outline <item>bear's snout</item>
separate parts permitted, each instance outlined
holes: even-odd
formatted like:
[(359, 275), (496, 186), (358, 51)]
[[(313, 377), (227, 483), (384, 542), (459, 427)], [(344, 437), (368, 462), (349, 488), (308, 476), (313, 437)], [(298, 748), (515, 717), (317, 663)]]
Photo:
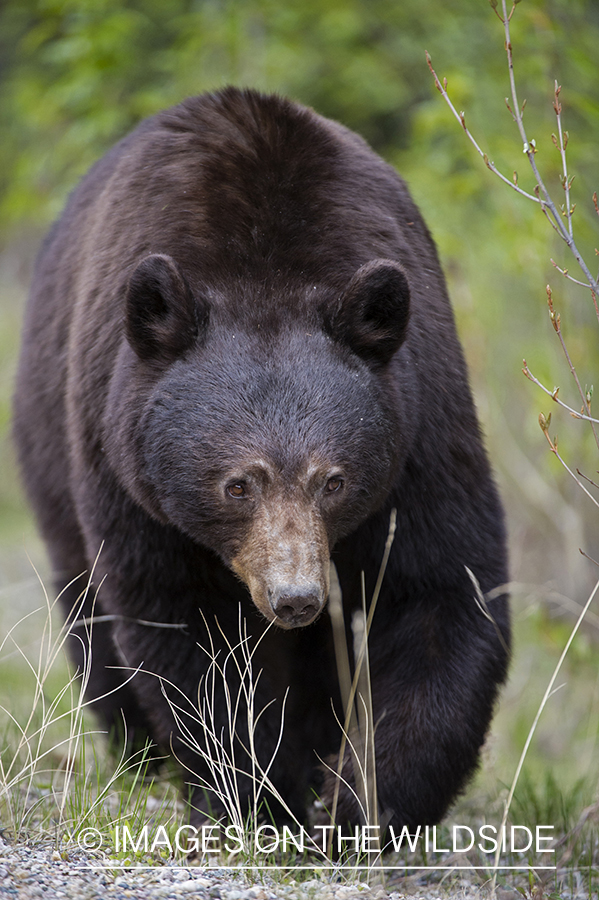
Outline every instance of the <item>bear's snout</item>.
[(326, 528), (314, 504), (297, 498), (292, 501), (283, 490), (277, 495), (271, 496), (259, 505), (243, 545), (230, 563), (232, 569), (248, 587), (255, 605), (265, 617), (284, 630), (309, 625), (320, 614), (328, 599), (330, 550)]
[(269, 603), (276, 617), (287, 627), (300, 627), (311, 623), (321, 611), (325, 599), (321, 587), (315, 583), (304, 585), (282, 584), (268, 592)]

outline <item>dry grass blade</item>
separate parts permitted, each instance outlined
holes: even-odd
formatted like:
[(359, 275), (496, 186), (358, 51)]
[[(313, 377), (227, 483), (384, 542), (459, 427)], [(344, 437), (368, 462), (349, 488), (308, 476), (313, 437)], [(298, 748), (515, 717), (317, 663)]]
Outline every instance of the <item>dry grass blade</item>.
[[(372, 720), (372, 700), (369, 681), (369, 673), (365, 682), (362, 673), (363, 665), (367, 658), (368, 637), (385, 574), (396, 529), (396, 510), (392, 509), (390, 517), (389, 530), (382, 560), (369, 609), (366, 615), (365, 590), (363, 586), (363, 617), (362, 640), (357, 647), (354, 638), (355, 658), (354, 676), (348, 693), (347, 688), (347, 673), (350, 661), (344, 662), (349, 653), (340, 646), (346, 642), (346, 635), (341, 594), (338, 583), (335, 590), (332, 622), (335, 635), (335, 643), (337, 658), (342, 660), (338, 675), (344, 703), (345, 715), (337, 768), (335, 789), (330, 814), (331, 822), (335, 824), (341, 783), (347, 783), (341, 778), (349, 736), (351, 736), (352, 759), (355, 771), (357, 759), (362, 781), (362, 786), (356, 780), (356, 792), (362, 795), (364, 801), (360, 804), (364, 815), (376, 809), (377, 803), (372, 800), (372, 789), (376, 790), (374, 743), (374, 728)], [(356, 708), (356, 696), (361, 682), (363, 686), (362, 695), (366, 694), (366, 709), (370, 709), (370, 740), (372, 744), (369, 767), (365, 749), (367, 745), (360, 730)], [(372, 772), (371, 779), (371, 801), (366, 801), (369, 793), (364, 773), (370, 768)], [(328, 855), (332, 852), (332, 838), (329, 834)]]
[[(573, 628), (552, 674), (530, 729), (522, 751), (504, 808), (500, 829), (501, 834), (506, 824), (515, 790), (531, 743), (537, 727), (538, 722), (547, 702), (553, 691), (554, 684), (574, 638), (599, 588), (599, 581), (597, 581), (580, 614)], [(502, 845), (498, 845), (494, 860), (495, 869), (492, 884), (493, 890), (495, 889), (497, 873)]]
[[(225, 818), (235, 828), (243, 847), (243, 854), (247, 862), (264, 864), (264, 858), (256, 860), (254, 838), (260, 819), (268, 817), (269, 801), (274, 801), (284, 809), (287, 817), (303, 833), (302, 826), (269, 776), (283, 738), (287, 691), (283, 697), (278, 735), (269, 758), (262, 764), (257, 752), (256, 737), (261, 719), (274, 700), (257, 709), (257, 688), (261, 675), (253, 670), (253, 658), (266, 632), (253, 644), (239, 610), (239, 641), (233, 645), (216, 620), (216, 625), (226, 644), (226, 654), (220, 659), (207, 623), (204, 619), (208, 635), (208, 646), (197, 645), (209, 660), (208, 670), (198, 686), (197, 694), (193, 701), (172, 683), (160, 677), (161, 689), (175, 721), (177, 738), (196, 754), (206, 768), (207, 774), (202, 776), (177, 756), (176, 749), (171, 741), (171, 751), (182, 767), (193, 776), (193, 782), (215, 798), (223, 809)], [(219, 706), (218, 696), (222, 691), (225, 699), (226, 722), (224, 727), (218, 725), (215, 714)], [(249, 810), (240, 783), (240, 779), (251, 781), (251, 801)], [(310, 852), (323, 857), (322, 849), (313, 841), (309, 840)], [(237, 675), (234, 680), (228, 674), (232, 668)], [(238, 686), (236, 692), (230, 688), (235, 680)]]

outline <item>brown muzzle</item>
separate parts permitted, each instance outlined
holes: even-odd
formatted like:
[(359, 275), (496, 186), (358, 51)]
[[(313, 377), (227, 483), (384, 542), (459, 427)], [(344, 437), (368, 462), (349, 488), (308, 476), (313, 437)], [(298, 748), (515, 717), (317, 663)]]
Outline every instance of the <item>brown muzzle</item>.
[(267, 619), (286, 629), (304, 626), (314, 621), (325, 605), (329, 590), (329, 550), (327, 534), (321, 518), (307, 499), (295, 500), (280, 498), (276, 501), (264, 502), (257, 512), (244, 544), (230, 566), (249, 588), (254, 603)]

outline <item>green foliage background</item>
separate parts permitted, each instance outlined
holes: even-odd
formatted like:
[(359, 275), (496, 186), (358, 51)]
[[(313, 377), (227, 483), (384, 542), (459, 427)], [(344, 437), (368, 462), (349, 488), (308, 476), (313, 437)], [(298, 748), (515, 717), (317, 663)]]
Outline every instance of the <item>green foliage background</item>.
[[(521, 374), (522, 357), (549, 389), (561, 384), (560, 396), (576, 408), (579, 404), (546, 311), (545, 283), (551, 282), (568, 346), (584, 385), (592, 385), (599, 362), (596, 318), (588, 293), (565, 280), (551, 265), (551, 257), (574, 273), (574, 264), (537, 206), (512, 192), (485, 168), (435, 88), (424, 57), (428, 49), (440, 77), (447, 76), (450, 94), (488, 155), (509, 177), (517, 168), (523, 188), (534, 187), (519, 137), (504, 103), (509, 90), (502, 25), (484, 0), (4, 0), (0, 13), (0, 573), (4, 583), (12, 577), (14, 558), (33, 545), (34, 530), (19, 488), (9, 437), (10, 396), (24, 296), (36, 246), (73, 186), (91, 163), (140, 119), (191, 94), (233, 83), (286, 94), (357, 130), (405, 176), (439, 246), (469, 364), (482, 424), (508, 509), (514, 581), (536, 584), (546, 611), (547, 584), (579, 603), (585, 599), (596, 570), (577, 553), (580, 546), (599, 559), (595, 510), (549, 452), (537, 421), (539, 411), (554, 412), (552, 427), (569, 462), (592, 475), (597, 470), (596, 449), (584, 427), (559, 410)], [(577, 174), (573, 188), (577, 237), (589, 264), (594, 267), (597, 220), (590, 197), (599, 184), (597, 149), (599, 142), (599, 4), (594, 0), (523, 0), (514, 13), (512, 33), (520, 100), (527, 99), (525, 122), (537, 145), (539, 166), (558, 203), (562, 202), (558, 155), (552, 144), (554, 78), (561, 82), (570, 169)], [(541, 647), (563, 645), (562, 634), (548, 627), (542, 613)], [(516, 724), (521, 745), (530, 714), (520, 703)], [(583, 667), (595, 658), (591, 644), (582, 643)], [(584, 745), (591, 759), (599, 724)], [(589, 701), (595, 718), (599, 704), (596, 685)]]

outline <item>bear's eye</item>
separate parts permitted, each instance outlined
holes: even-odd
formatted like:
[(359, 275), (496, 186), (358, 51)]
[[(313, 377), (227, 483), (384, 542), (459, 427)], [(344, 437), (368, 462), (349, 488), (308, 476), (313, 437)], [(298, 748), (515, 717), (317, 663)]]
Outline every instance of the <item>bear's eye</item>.
[(240, 483), (234, 483), (227, 485), (226, 490), (227, 494), (231, 497), (235, 499), (241, 499), (247, 496), (246, 487), (243, 483), (239, 482)]
[(337, 476), (329, 478), (325, 489), (327, 493), (331, 493), (339, 491), (343, 486), (343, 479)]

